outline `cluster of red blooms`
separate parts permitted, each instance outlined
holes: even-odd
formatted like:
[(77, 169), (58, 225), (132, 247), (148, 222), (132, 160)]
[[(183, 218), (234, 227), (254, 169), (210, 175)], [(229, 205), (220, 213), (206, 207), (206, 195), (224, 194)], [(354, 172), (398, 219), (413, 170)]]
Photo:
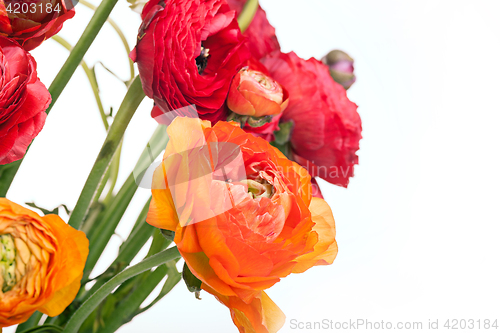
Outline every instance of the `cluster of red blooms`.
[[(327, 58), (339, 58), (337, 53), (325, 58), (324, 63), (313, 58), (306, 60), (299, 58), (294, 52), (282, 54), (274, 29), (270, 24), (263, 9), (259, 7), (248, 29), (242, 34), (236, 19), (246, 1), (242, 0), (165, 1), (151, 0), (145, 6), (142, 13), (143, 22), (139, 32), (137, 45), (131, 56), (138, 64), (144, 90), (156, 103), (151, 115), (161, 122), (174, 117), (161, 117), (189, 105), (195, 105), (200, 119), (211, 121), (214, 126), (219, 120), (239, 122), (244, 130), (267, 140), (277, 147), (289, 158), (304, 166), (313, 177), (320, 177), (333, 184), (346, 187), (358, 161), (357, 152), (361, 136), (361, 121), (355, 104), (348, 99), (345, 89), (355, 80), (352, 71), (352, 60), (347, 56), (331, 66), (327, 66)], [(343, 86), (332, 79), (339, 70), (347, 67), (350, 82)]]
[[(157, 228), (172, 231), (179, 254), (185, 259), (185, 271), (194, 276), (197, 292), (204, 289), (229, 308), (233, 321), (240, 332), (275, 333), (283, 326), (286, 317), (264, 291), (290, 274), (304, 272), (315, 266), (332, 264), (337, 254), (333, 213), (319, 190), (313, 191), (314, 176), (345, 188), (352, 176), (361, 137), (361, 122), (356, 105), (347, 98), (346, 91), (354, 81), (352, 58), (340, 51), (332, 51), (321, 61), (315, 59), (303, 60), (294, 53), (281, 53), (280, 45), (263, 9), (258, 7), (251, 23), (242, 31), (237, 20), (247, 0), (149, 0), (144, 7), (136, 47), (130, 56), (138, 65), (144, 93), (156, 102), (151, 115), (160, 122), (168, 124), (169, 140), (162, 163), (154, 172), (151, 200), (146, 221)], [(25, 321), (36, 309), (50, 316), (58, 316), (78, 293), (88, 251), (88, 243), (83, 232), (72, 230), (57, 215), (41, 217), (5, 199), (0, 199), (0, 234), (7, 265), (0, 267), (0, 328)], [(51, 96), (37, 76), (35, 60), (28, 52), (59, 31), (63, 22), (74, 15), (74, 9), (66, 7), (66, 0), (51, 0), (51, 6), (58, 5), (59, 11), (24, 13), (12, 12), (12, 0), (0, 0), (0, 164), (10, 163), (23, 157), (30, 143), (43, 127)], [(42, 293), (33, 291), (34, 280), (47, 286)], [(239, 147), (241, 170), (232, 163), (236, 151)], [(46, 8), (47, 0), (29, 0), (30, 4), (42, 4), (33, 8)], [(195, 107), (197, 113), (185, 118), (190, 105)], [(42, 268), (35, 270), (24, 269), (27, 262)], [(21, 232), (27, 226), (44, 232)], [(15, 260), (12, 254), (18, 252), (21, 258)], [(47, 267), (55, 267), (47, 275)]]
[(11, 163), (22, 158), (33, 138), (37, 136), (44, 124), (46, 116), (45, 112), (51, 101), (51, 96), (42, 82), (38, 79), (35, 59), (27, 52), (37, 47), (45, 40), (56, 34), (62, 27), (63, 22), (74, 16), (74, 8), (68, 8), (65, 1), (57, 0), (49, 2), (41, 0), (30, 1), (22, 6), (22, 2), (10, 0), (0, 0), (0, 165)]

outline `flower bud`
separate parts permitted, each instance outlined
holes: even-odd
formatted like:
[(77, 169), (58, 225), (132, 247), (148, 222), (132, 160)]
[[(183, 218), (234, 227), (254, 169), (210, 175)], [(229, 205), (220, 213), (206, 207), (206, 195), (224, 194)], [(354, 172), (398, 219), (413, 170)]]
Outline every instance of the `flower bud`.
[(323, 62), (328, 66), (330, 70), (330, 74), (335, 81), (343, 86), (346, 90), (349, 89), (356, 80), (354, 73), (354, 65), (353, 67), (354, 60), (346, 53), (340, 50), (333, 50), (326, 55), (323, 59)]
[(271, 78), (260, 71), (250, 70), (244, 67), (234, 78), (231, 85), (227, 101), (228, 108), (235, 113), (240, 115), (256, 117), (270, 116), (278, 114), (284, 110), (288, 104), (288, 92), (281, 85)]

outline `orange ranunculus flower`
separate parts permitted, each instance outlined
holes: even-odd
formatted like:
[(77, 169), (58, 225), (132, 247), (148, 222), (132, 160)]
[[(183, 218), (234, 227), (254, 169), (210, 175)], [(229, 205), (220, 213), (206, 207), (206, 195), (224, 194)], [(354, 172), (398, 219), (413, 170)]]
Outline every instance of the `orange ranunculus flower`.
[(262, 72), (246, 68), (242, 68), (233, 79), (229, 92), (227, 100), (227, 105), (230, 110), (237, 114), (256, 117), (271, 116), (279, 114), (287, 107), (289, 100), (287, 91), (277, 82)]
[(80, 288), (80, 282), (88, 252), (89, 243), (84, 233), (76, 230), (68, 225), (57, 215), (47, 215), (43, 217), (32, 211), (16, 204), (4, 198), (0, 199), (0, 328), (24, 322), (37, 310), (50, 316), (57, 316), (72, 302)]
[(167, 130), (170, 139), (161, 165), (156, 169), (153, 180), (153, 197), (147, 219), (148, 223), (159, 228), (175, 231), (175, 242), (192, 273), (202, 281), (202, 289), (216, 296), (219, 301), (229, 307), (234, 322), (241, 332), (269, 333), (278, 331), (284, 323), (285, 316), (263, 291), (291, 273), (302, 273), (313, 266), (331, 264), (337, 253), (334, 219), (329, 206), (323, 199), (312, 198), (310, 176), (305, 169), (288, 159), (266, 141), (245, 132), (234, 123), (219, 122), (212, 128), (210, 122), (189, 118), (176, 118)]

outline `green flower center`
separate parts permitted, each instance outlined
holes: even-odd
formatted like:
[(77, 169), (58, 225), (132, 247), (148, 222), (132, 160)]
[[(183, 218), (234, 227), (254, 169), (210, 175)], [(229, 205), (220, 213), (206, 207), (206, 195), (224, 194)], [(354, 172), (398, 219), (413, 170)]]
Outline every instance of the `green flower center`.
[(245, 183), (246, 183), (248, 187), (248, 192), (252, 195), (253, 199), (263, 197), (270, 198), (273, 196), (274, 192), (274, 187), (265, 180), (260, 178), (259, 178), (255, 180), (246, 179), (248, 180), (241, 181)]
[(16, 249), (13, 237), (9, 234), (0, 235), (0, 281), (1, 289), (4, 293), (9, 291), (15, 286), (17, 282), (16, 271)]

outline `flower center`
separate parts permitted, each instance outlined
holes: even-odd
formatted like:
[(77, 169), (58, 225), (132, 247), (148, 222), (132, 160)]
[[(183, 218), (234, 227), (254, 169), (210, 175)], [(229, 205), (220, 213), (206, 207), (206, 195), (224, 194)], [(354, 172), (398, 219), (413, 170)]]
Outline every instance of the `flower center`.
[(209, 49), (204, 47), (202, 42), (201, 49), (201, 51), (199, 56), (195, 59), (199, 74), (201, 75), (203, 73), (207, 66), (208, 62), (208, 57), (210, 56), (209, 51)]
[(274, 187), (267, 180), (260, 178), (253, 180), (249, 179), (241, 181), (247, 184), (248, 188), (248, 192), (252, 195), (253, 199), (263, 197), (270, 198), (273, 196), (274, 192)]
[(251, 75), (263, 88), (270, 90), (269, 89), (274, 89), (274, 85), (270, 82), (266, 76), (260, 73), (253, 71), (252, 70)]
[(0, 235), (0, 281), (1, 289), (4, 293), (9, 291), (15, 286), (17, 282), (16, 269), (16, 249), (13, 237), (9, 234)]

